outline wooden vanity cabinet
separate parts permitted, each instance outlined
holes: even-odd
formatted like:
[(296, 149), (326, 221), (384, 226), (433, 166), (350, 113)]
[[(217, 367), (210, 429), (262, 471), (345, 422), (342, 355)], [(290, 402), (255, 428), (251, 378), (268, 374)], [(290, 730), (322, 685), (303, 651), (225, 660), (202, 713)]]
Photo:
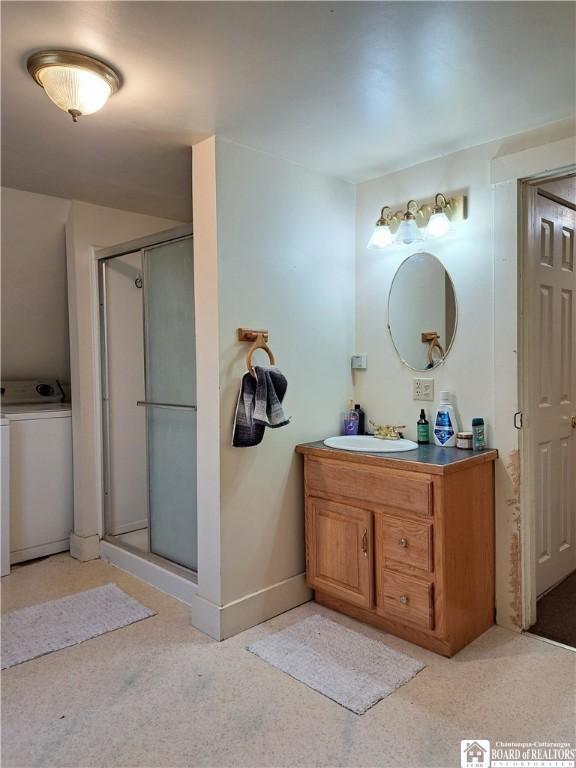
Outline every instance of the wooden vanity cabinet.
[(442, 449), (442, 464), (430, 461), (440, 455), (429, 445), (421, 461), (336, 451), (317, 444), (298, 446), (298, 451), (304, 454), (307, 580), (318, 602), (449, 657), (486, 630), (494, 623), (494, 506), (493, 463), (498, 454), (494, 450), (475, 454), (455, 449)]

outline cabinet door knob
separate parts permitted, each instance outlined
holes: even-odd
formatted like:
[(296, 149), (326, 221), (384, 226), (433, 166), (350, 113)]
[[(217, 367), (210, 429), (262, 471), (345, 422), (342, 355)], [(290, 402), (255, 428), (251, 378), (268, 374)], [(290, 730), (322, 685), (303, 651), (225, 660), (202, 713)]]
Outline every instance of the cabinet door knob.
[(399, 541), (399, 545), (404, 548), (407, 548), (408, 546), (408, 541), (406, 538), (402, 537)]
[(409, 597), (406, 595), (401, 595), (399, 599), (400, 603), (404, 605), (408, 604), (409, 600)]
[(363, 532), (362, 539), (362, 551), (365, 557), (369, 556), (368, 555), (368, 550), (367, 529), (365, 528)]

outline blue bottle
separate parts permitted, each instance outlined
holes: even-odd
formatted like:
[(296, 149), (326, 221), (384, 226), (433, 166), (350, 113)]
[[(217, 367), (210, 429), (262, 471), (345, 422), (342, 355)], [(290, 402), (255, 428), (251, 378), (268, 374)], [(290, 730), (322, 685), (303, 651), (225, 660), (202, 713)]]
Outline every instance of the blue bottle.
[(436, 414), (434, 425), (434, 440), (436, 445), (443, 447), (452, 447), (456, 446), (456, 439), (457, 425), (453, 407), (451, 403), (451, 393), (443, 390), (440, 394), (440, 400)]

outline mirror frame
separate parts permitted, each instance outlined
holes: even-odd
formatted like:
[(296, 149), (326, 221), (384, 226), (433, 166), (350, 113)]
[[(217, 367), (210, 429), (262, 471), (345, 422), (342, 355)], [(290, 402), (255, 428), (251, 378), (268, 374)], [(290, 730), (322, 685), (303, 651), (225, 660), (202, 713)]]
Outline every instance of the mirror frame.
[[(409, 369), (418, 373), (425, 374), (434, 371), (446, 362), (447, 357), (452, 349), (457, 334), (459, 317), (459, 304), (455, 285), (452, 276), (440, 258), (428, 251), (420, 250), (412, 253), (404, 259), (397, 268), (392, 279), (388, 293), (387, 312), (387, 326), (391, 342), (397, 355), (402, 363)], [(392, 290), (399, 271), (406, 262), (415, 255), (426, 255), (435, 259), (440, 263), (450, 280), (453, 289), (455, 302), (455, 316), (453, 336), (445, 351), (444, 357), (431, 368), (419, 369), (421, 368), (415, 368), (403, 358), (394, 340), (390, 324), (390, 302)]]

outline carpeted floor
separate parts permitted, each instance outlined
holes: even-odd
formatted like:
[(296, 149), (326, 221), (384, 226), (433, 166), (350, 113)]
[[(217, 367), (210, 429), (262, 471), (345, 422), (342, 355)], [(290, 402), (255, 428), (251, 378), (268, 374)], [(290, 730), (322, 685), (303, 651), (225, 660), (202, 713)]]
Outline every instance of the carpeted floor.
[[(63, 554), (13, 569), (10, 575), (2, 578), (2, 611), (8, 612), (113, 582), (137, 601), (157, 612), (153, 617), (2, 671), (2, 768), (282, 768), (416, 768), (443, 768), (459, 765), (460, 740), (475, 737), (497, 741), (574, 741), (576, 652), (496, 626), (449, 660), (310, 602), (218, 644), (190, 626), (190, 608), (119, 569), (97, 559), (82, 563)], [(419, 674), (360, 717), (248, 652), (245, 648), (316, 613), (426, 664)]]
[(566, 645), (576, 648), (576, 571), (574, 573), (537, 601), (537, 622), (530, 628), (530, 632)]

